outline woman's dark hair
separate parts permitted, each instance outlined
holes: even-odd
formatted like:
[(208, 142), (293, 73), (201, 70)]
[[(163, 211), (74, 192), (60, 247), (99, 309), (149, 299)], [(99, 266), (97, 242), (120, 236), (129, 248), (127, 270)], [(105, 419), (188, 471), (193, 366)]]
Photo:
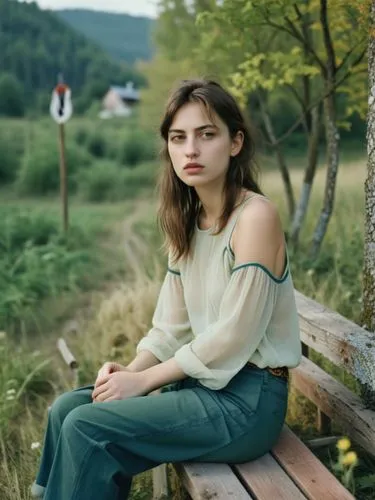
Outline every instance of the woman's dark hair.
[(174, 261), (188, 255), (192, 238), (200, 208), (200, 201), (194, 188), (186, 185), (175, 173), (168, 151), (168, 132), (176, 114), (181, 107), (188, 103), (198, 103), (204, 106), (210, 118), (215, 112), (229, 129), (229, 136), (233, 139), (240, 130), (244, 137), (242, 149), (237, 156), (231, 158), (224, 187), (225, 197), (224, 208), (218, 222), (217, 235), (221, 232), (227, 223), (243, 188), (262, 194), (257, 181), (258, 169), (254, 159), (255, 151), (254, 141), (244, 117), (234, 98), (216, 82), (209, 80), (183, 80), (176, 90), (171, 94), (167, 104), (165, 114), (160, 127), (160, 132), (164, 142), (162, 157), (167, 164), (162, 170), (159, 185), (159, 192), (160, 202), (158, 214), (158, 220), (165, 237), (165, 245), (171, 252)]

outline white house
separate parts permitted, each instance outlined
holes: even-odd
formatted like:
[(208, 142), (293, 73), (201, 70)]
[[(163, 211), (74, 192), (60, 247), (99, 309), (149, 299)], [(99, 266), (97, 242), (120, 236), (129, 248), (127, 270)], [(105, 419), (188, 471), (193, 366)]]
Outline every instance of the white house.
[(139, 91), (134, 88), (133, 82), (127, 82), (126, 87), (116, 86), (111, 86), (104, 97), (102, 102), (103, 108), (99, 114), (100, 118), (110, 118), (114, 116), (122, 116), (126, 117), (131, 115), (132, 109), (140, 100)]

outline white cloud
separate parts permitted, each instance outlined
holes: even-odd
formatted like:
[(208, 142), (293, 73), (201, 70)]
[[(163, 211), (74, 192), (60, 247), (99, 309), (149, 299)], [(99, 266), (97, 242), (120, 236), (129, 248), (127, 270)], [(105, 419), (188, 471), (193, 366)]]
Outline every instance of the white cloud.
[[(136, 2), (133, 0), (36, 0), (36, 2), (41, 8), (46, 9), (78, 8), (83, 8), (93, 10), (98, 10), (110, 12), (128, 13), (134, 15), (143, 15), (151, 17), (157, 17), (157, 0), (137, 0)], [(31, 0), (24, 0), (30, 3)]]

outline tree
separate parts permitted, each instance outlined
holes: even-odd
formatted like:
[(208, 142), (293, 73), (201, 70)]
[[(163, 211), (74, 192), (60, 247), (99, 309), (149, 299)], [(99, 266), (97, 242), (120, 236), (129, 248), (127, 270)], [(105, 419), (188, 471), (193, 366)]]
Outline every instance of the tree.
[(368, 105), (367, 138), (367, 151), (368, 155), (367, 170), (367, 176), (365, 184), (365, 233), (363, 283), (363, 302), (362, 321), (364, 328), (375, 333), (375, 33), (374, 29), (375, 15), (375, 1), (373, 1), (371, 7), (371, 26), (368, 47), (368, 65), (369, 83), (368, 87), (369, 93)]
[[(319, 128), (320, 103), (323, 102), (323, 110), (325, 121), (326, 142), (327, 176), (323, 205), (311, 243), (311, 256), (316, 257), (326, 232), (333, 209), (337, 174), (339, 163), (339, 121), (337, 115), (337, 96), (339, 91), (350, 90), (348, 81), (364, 72), (362, 61), (365, 55), (365, 46), (366, 34), (356, 17), (356, 11), (347, 0), (331, 0), (328, 7), (328, 0), (306, 0), (299, 2), (288, 0), (265, 0), (261, 2), (252, 2), (248, 0), (239, 0), (234, 4), (229, 0), (225, 0), (221, 3), (220, 14), (206, 15), (206, 18), (218, 20), (236, 28), (248, 41), (242, 49), (243, 59), (233, 77), (234, 83), (241, 93), (245, 94), (260, 88), (271, 92), (280, 87), (288, 87), (301, 106), (302, 114), (287, 134), (270, 139), (275, 148), (288, 134), (303, 124), (309, 138), (309, 159), (305, 175), (303, 194), (295, 216), (292, 231), (297, 237), (306, 210), (316, 165), (317, 143)], [(289, 51), (277, 49), (267, 53), (261, 45), (256, 51), (250, 45), (256, 33), (262, 34), (264, 39), (271, 33), (285, 34), (290, 40)], [(316, 75), (314, 93), (311, 85), (312, 75)], [(367, 0), (356, 2), (362, 6), (368, 4)], [(226, 30), (226, 35), (234, 33), (230, 30)], [(355, 97), (349, 94), (348, 102)]]
[(0, 76), (0, 115), (12, 117), (19, 117), (23, 116), (25, 111), (24, 92), (23, 88), (21, 84), (14, 75), (6, 73)]

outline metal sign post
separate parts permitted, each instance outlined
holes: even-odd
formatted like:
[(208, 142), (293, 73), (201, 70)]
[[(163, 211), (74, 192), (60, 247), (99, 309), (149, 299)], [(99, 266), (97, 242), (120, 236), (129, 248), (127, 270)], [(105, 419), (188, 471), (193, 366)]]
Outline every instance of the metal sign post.
[(67, 170), (65, 152), (65, 132), (64, 125), (71, 116), (72, 114), (71, 89), (62, 81), (62, 77), (60, 77), (59, 82), (53, 91), (51, 100), (50, 109), (51, 116), (55, 120), (59, 127), (59, 153), (60, 159), (59, 163), (60, 167), (60, 192), (62, 205), (63, 219), (63, 224), (64, 232), (66, 233), (69, 227), (68, 216), (68, 199), (67, 176)]

